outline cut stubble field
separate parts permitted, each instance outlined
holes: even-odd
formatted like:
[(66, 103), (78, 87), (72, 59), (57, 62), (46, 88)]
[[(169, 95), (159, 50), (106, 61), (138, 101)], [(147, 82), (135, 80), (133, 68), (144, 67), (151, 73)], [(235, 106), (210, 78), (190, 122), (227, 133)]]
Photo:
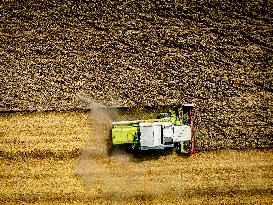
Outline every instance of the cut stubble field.
[[(264, 150), (222, 150), (207, 152), (200, 152), (187, 158), (179, 157), (172, 153), (160, 153), (136, 157), (120, 152), (116, 152), (109, 156), (105, 153), (106, 144), (105, 139), (97, 136), (100, 130), (102, 137), (106, 132), (108, 120), (96, 112), (93, 116), (86, 112), (37, 112), (35, 113), (12, 113), (0, 115), (0, 152), (1, 156), (0, 177), (0, 203), (5, 204), (21, 203), (30, 204), (113, 204), (239, 204), (272, 204), (273, 200), (273, 154), (272, 149)], [(94, 124), (94, 115), (98, 119), (97, 124)]]

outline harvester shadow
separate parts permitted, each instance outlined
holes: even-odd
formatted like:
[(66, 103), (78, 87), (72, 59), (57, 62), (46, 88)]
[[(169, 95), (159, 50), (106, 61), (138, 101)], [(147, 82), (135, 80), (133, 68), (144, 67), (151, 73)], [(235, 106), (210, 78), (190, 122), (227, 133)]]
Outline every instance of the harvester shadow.
[[(177, 155), (178, 155), (172, 148), (160, 150), (137, 150), (139, 151), (134, 150), (130, 147), (126, 146), (116, 146), (110, 148), (107, 153), (109, 157), (113, 156), (118, 155), (130, 156), (130, 160), (134, 162), (140, 162), (152, 160), (156, 160), (164, 156)], [(179, 155), (179, 156), (187, 158), (190, 156), (188, 155)]]
[(176, 153), (173, 149), (169, 148), (171, 149), (157, 150), (149, 150), (138, 153), (135, 153), (133, 159), (134, 162), (141, 162), (151, 160), (156, 160), (164, 156), (168, 156), (175, 155), (180, 157), (187, 158), (191, 156), (188, 154), (183, 154), (183, 155)]
[(173, 155), (171, 154), (173, 154), (173, 150), (171, 149), (166, 149), (162, 150), (147, 150), (139, 152), (133, 153), (133, 159), (131, 159), (135, 162), (139, 162), (152, 160), (156, 160), (163, 156)]

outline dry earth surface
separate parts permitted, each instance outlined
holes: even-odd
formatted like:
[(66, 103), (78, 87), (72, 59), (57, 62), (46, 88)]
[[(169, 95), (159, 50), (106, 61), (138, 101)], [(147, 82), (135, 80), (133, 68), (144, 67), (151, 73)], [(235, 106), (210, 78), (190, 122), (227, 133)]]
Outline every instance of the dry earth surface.
[[(82, 112), (48, 112), (0, 114), (0, 204), (7, 204), (138, 204), (273, 204), (273, 153), (272, 149), (263, 150), (259, 149), (245, 150), (226, 150), (206, 152), (200, 152), (188, 158), (179, 157), (172, 153), (160, 153), (136, 157), (123, 153), (116, 152), (109, 157), (105, 152), (105, 137), (107, 133), (108, 117), (105, 113), (94, 111), (90, 113)], [(132, 117), (124, 115), (120, 117), (125, 119)]]

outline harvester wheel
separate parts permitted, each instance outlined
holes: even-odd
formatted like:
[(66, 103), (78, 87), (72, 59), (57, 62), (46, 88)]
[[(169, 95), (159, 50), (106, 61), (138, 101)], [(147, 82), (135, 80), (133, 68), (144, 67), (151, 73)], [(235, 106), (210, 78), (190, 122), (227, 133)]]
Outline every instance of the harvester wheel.
[(134, 151), (139, 149), (139, 143), (138, 145), (139, 139), (139, 135), (136, 133), (134, 136), (134, 141), (131, 148), (133, 149), (131, 150), (135, 150)]
[(181, 155), (181, 144), (177, 144), (175, 147), (176, 153), (177, 155)]

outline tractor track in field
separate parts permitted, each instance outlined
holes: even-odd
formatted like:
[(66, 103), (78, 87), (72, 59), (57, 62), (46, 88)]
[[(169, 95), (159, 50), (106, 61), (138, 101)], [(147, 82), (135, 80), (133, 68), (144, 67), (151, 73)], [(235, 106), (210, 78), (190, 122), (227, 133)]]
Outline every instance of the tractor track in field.
[[(135, 201), (142, 202), (154, 201), (159, 196), (155, 194), (143, 194), (123, 195), (119, 193), (115, 195), (115, 193), (104, 196), (94, 196), (90, 195), (88, 196), (84, 195), (70, 194), (53, 194), (47, 193), (49, 194), (29, 195), (23, 194), (19, 194), (12, 196), (0, 196), (0, 202), (8, 203), (13, 202), (37, 203), (38, 202), (48, 203), (65, 202), (63, 203), (72, 202), (85, 202), (87, 203), (91, 201), (103, 202), (106, 201), (108, 202), (123, 203), (127, 201)], [(247, 197), (255, 195), (257, 197), (265, 196), (269, 197), (273, 193), (272, 189), (251, 189), (243, 190), (234, 188), (230, 189), (223, 188), (223, 190), (215, 189), (207, 188), (209, 189), (200, 188), (202, 189), (188, 190), (181, 190), (181, 192), (168, 193), (168, 197), (173, 198), (181, 198), (190, 196), (194, 196), (197, 198), (201, 196), (208, 196), (206, 195), (215, 196), (229, 197), (238, 196), (242, 196)], [(174, 202), (174, 199), (169, 201)]]
[(57, 152), (52, 150), (35, 150), (27, 152), (25, 151), (15, 151), (17, 152), (1, 151), (0, 153), (0, 157), (2, 158), (11, 160), (16, 159), (26, 159), (30, 158), (41, 159), (47, 158), (62, 159), (68, 159), (80, 157), (81, 153), (80, 149), (76, 149), (74, 150), (70, 150), (72, 151), (66, 150)]

